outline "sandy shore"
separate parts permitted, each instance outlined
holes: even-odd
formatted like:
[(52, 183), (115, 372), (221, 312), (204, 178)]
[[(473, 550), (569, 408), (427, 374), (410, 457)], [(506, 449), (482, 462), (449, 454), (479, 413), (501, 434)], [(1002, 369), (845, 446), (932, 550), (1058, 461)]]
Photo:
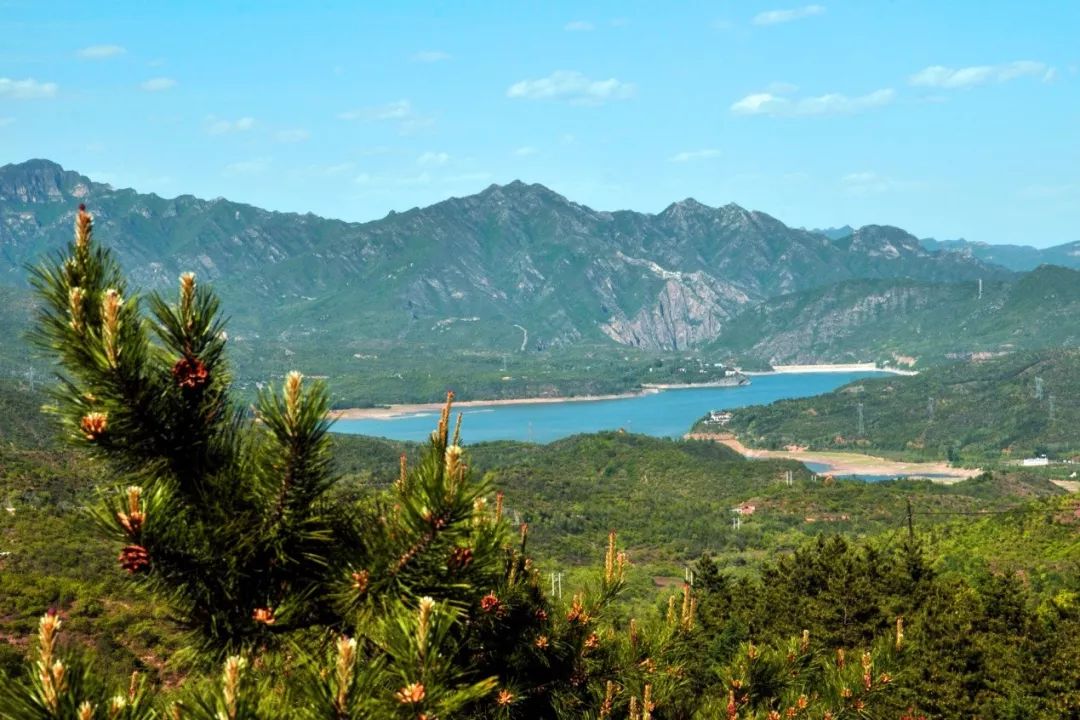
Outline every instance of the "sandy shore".
[[(490, 400), (455, 401), (453, 407), (457, 409), (476, 407), (486, 407), (512, 405), (523, 405), (614, 400), (634, 398), (643, 395), (661, 392), (659, 387), (649, 387), (639, 391), (619, 394), (560, 397), (542, 397)], [(420, 413), (441, 411), (445, 403), (425, 403), (421, 404), (398, 404), (369, 408), (351, 408), (331, 411), (330, 416), (334, 419), (375, 419), (382, 420)]]
[(771, 371), (741, 371), (743, 375), (752, 376), (800, 373), (837, 373), (860, 372), (874, 372), (906, 376), (917, 375), (918, 371), (887, 367), (878, 367), (873, 363), (850, 363), (846, 364), (819, 364), (797, 365), (775, 365)]
[(761, 459), (787, 459), (828, 465), (830, 474), (845, 475), (917, 476), (925, 477), (937, 475), (946, 477), (929, 477), (932, 481), (947, 484), (958, 482), (981, 474), (983, 470), (953, 467), (944, 462), (903, 462), (857, 453), (825, 451), (778, 451), (749, 448), (733, 436), (722, 434), (690, 433), (686, 438), (713, 440), (724, 444), (748, 458)]
[[(712, 388), (723, 387), (740, 387), (729, 380), (721, 380), (712, 382), (675, 384), (660, 384), (650, 383), (642, 384), (640, 390), (618, 394), (573, 396), (563, 397), (559, 396), (488, 400), (455, 401), (454, 407), (459, 408), (541, 404), (576, 402), (586, 402), (628, 399), (657, 393), (668, 390)], [(370, 408), (350, 408), (330, 411), (332, 419), (390, 419), (420, 413), (441, 411), (444, 403), (423, 403), (421, 404), (395, 404)]]

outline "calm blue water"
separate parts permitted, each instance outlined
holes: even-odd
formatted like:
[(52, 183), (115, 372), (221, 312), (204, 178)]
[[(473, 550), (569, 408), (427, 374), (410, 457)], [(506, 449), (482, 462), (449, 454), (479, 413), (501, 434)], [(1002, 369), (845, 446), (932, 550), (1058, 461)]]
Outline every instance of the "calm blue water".
[[(856, 379), (878, 374), (863, 372), (847, 373), (800, 373), (754, 376), (750, 385), (728, 388), (694, 388), (671, 390), (626, 399), (556, 403), (464, 407), (462, 438), (468, 444), (492, 440), (519, 440), (546, 442), (576, 434), (618, 429), (655, 436), (678, 437), (686, 433), (694, 422), (711, 410), (730, 409), (758, 404), (766, 404), (780, 399), (803, 397), (825, 393)], [(425, 412), (391, 419), (339, 420), (332, 428), (336, 432), (384, 437), (399, 440), (419, 441), (427, 438), (437, 423), (439, 413)]]

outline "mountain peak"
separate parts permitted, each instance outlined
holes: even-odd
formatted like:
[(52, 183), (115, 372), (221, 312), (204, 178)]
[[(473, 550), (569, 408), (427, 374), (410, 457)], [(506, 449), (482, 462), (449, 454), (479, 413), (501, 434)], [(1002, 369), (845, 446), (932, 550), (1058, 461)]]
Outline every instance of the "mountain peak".
[(0, 167), (0, 173), (21, 172), (39, 172), (43, 171), (58, 172), (65, 172), (64, 168), (56, 162), (42, 158), (32, 158), (19, 163), (10, 163)]
[(560, 194), (540, 183), (526, 183), (518, 178), (505, 184), (492, 184), (479, 193), (470, 197), (481, 200), (485, 200), (534, 203), (539, 202), (552, 202), (562, 204), (570, 204), (569, 200)]
[(46, 159), (31, 159), (20, 163), (8, 164), (0, 167), (0, 200), (15, 200), (26, 203), (40, 203), (82, 198), (89, 194), (92, 184), (89, 179), (73, 171), (66, 170), (59, 164)]

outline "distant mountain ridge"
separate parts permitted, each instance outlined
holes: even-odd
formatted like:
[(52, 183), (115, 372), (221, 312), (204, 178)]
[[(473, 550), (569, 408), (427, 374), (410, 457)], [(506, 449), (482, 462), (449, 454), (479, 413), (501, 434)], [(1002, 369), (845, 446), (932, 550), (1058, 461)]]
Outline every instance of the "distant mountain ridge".
[[(999, 265), (1018, 272), (1032, 271), (1039, 266), (1048, 264), (1080, 269), (1080, 241), (1069, 242), (1046, 248), (1037, 248), (1033, 246), (1013, 244), (994, 244), (967, 240), (962, 238), (941, 240), (933, 238), (921, 238), (920, 243), (928, 250), (933, 252), (940, 251), (955, 252), (974, 257), (985, 262)], [(811, 231), (825, 236), (832, 240), (836, 241), (853, 234), (857, 230), (848, 225), (838, 227), (818, 228)]]
[(171, 199), (111, 188), (44, 159), (0, 167), (0, 283), (19, 286), (25, 280), (22, 266), (68, 239), (76, 203), (85, 201), (95, 215), (100, 236), (114, 248), (135, 281), (145, 287), (171, 286), (179, 272), (191, 269), (218, 286), (241, 329), (268, 333), (322, 331), (337, 337), (506, 347), (524, 338), (527, 350), (609, 341), (646, 349), (688, 349), (712, 342), (738, 312), (772, 297), (854, 279), (910, 279), (923, 282), (1002, 281), (1011, 273), (968, 254), (929, 251), (912, 235), (892, 226), (866, 226), (836, 240), (789, 227), (769, 215), (730, 204), (716, 209), (687, 198), (656, 214), (597, 211), (571, 201), (544, 186), (517, 181), (365, 223), (350, 223), (315, 216), (272, 212), (222, 199), (203, 200), (187, 195)]
[(942, 250), (967, 254), (983, 261), (997, 264), (1016, 271), (1026, 271), (1048, 264), (1080, 269), (1080, 240), (1045, 248), (1037, 248), (1025, 245), (1003, 244), (999, 245), (969, 241), (962, 239), (938, 241), (932, 238), (926, 238), (921, 241), (926, 248), (932, 251)]

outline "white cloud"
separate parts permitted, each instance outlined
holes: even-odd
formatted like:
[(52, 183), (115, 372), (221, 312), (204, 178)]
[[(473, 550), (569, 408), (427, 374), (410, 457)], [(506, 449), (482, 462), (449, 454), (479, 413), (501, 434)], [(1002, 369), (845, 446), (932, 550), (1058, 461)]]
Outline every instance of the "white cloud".
[(697, 150), (680, 152), (668, 158), (670, 162), (682, 163), (699, 160), (715, 158), (722, 154), (718, 149), (710, 148)]
[(384, 105), (351, 110), (339, 113), (337, 117), (342, 120), (353, 121), (359, 120), (396, 122), (401, 134), (408, 134), (417, 130), (434, 124), (434, 118), (418, 114), (413, 108), (409, 100), (399, 100)]
[(239, 175), (257, 175), (266, 171), (270, 165), (270, 158), (256, 158), (250, 160), (234, 162), (226, 165), (223, 171), (226, 175), (234, 176)]
[(126, 53), (126, 49), (121, 46), (113, 44), (108, 44), (104, 45), (96, 45), (90, 46), (80, 49), (77, 53), (80, 58), (94, 60), (112, 58)]
[(50, 82), (40, 82), (31, 78), (16, 80), (0, 76), (0, 98), (23, 99), (37, 99), (54, 97), (58, 90), (58, 84)]
[(446, 61), (451, 59), (451, 55), (443, 51), (435, 50), (427, 50), (414, 53), (410, 58), (413, 62), (428, 63), (433, 63)]
[(767, 11), (760, 13), (753, 18), (753, 23), (757, 25), (771, 25), (783, 23), (823, 14), (826, 11), (824, 6), (814, 4), (798, 8)]
[(450, 159), (449, 153), (441, 152), (429, 152), (422, 153), (417, 159), (417, 164), (423, 167), (432, 167), (446, 164)]
[(207, 133), (213, 135), (219, 135), (237, 132), (246, 132), (254, 127), (255, 121), (253, 117), (242, 117), (234, 121), (218, 118), (214, 116), (209, 116), (206, 120), (205, 128)]
[(881, 89), (860, 97), (849, 97), (839, 94), (829, 94), (817, 97), (806, 98), (798, 101), (795, 106), (795, 114), (804, 115), (847, 114), (883, 106), (893, 101), (896, 92), (891, 89)]
[(799, 98), (789, 98), (770, 92), (751, 94), (733, 103), (731, 110), (734, 114), (751, 115), (795, 116), (830, 115), (852, 114), (889, 104), (895, 97), (895, 91), (890, 88), (878, 90), (862, 96), (852, 97), (836, 93), (813, 97)]
[(594, 30), (595, 26), (590, 22), (581, 20), (577, 20), (566, 23), (563, 30), (571, 32), (582, 32)]
[(916, 86), (949, 89), (967, 88), (994, 82), (1002, 82), (1024, 77), (1038, 77), (1046, 81), (1052, 80), (1056, 74), (1056, 70), (1042, 62), (1030, 61), (1017, 61), (996, 65), (971, 66), (957, 69), (943, 66), (929, 66), (911, 76), (908, 80), (910, 84)]
[(635, 85), (612, 78), (605, 80), (592, 80), (580, 72), (574, 71), (556, 71), (547, 77), (533, 80), (523, 80), (510, 86), (506, 93), (507, 97), (535, 100), (566, 100), (574, 104), (598, 105), (608, 101), (632, 98), (636, 91)]
[(735, 102), (731, 107), (732, 112), (739, 114), (774, 114), (790, 101), (767, 92), (751, 94)]
[(166, 77), (157, 77), (146, 80), (139, 85), (141, 89), (148, 92), (157, 92), (167, 90), (172, 88), (177, 84), (174, 79)]
[(532, 146), (522, 146), (515, 149), (512, 153), (516, 156), (522, 157), (534, 155), (538, 154), (538, 149)]
[(278, 142), (287, 143), (296, 143), (305, 141), (310, 138), (310, 133), (306, 129), (300, 128), (279, 130), (275, 135)]

